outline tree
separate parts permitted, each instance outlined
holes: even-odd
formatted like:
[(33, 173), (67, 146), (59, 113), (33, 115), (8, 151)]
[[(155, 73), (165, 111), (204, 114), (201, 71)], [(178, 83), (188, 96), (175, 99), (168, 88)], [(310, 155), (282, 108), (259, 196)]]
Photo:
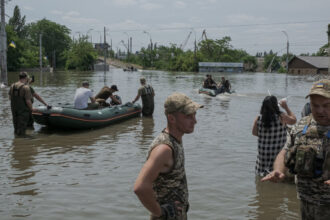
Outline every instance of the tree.
[[(130, 57), (130, 61), (143, 66), (145, 68), (150, 68), (150, 67), (162, 70), (177, 71), (198, 71), (198, 62), (243, 62), (247, 66), (250, 71), (254, 71), (257, 66), (255, 57), (251, 56), (245, 51), (241, 49), (234, 49), (230, 43), (231, 38), (227, 36), (220, 39), (213, 40), (211, 39), (204, 40), (198, 43), (198, 48), (196, 52), (190, 50), (184, 51), (178, 47), (174, 44), (171, 44), (169, 47), (160, 45), (152, 50), (148, 48), (143, 48), (135, 55), (132, 54)], [(262, 53), (259, 54), (262, 56)]]
[(276, 53), (274, 54), (267, 54), (269, 55), (265, 56), (264, 61), (264, 69), (267, 71), (276, 71), (281, 67), (280, 63), (280, 59), (276, 54)]
[(244, 57), (243, 60), (245, 67), (246, 70), (249, 71), (256, 71), (257, 67), (257, 62), (256, 57), (248, 55)]
[(51, 66), (56, 67), (64, 67), (66, 63), (65, 56), (66, 52), (70, 47), (71, 39), (69, 35), (70, 31), (66, 26), (55, 23), (46, 19), (43, 19), (36, 22), (32, 23), (28, 25), (28, 30), (29, 38), (34, 46), (39, 46), (39, 37), (42, 33), (42, 45), (45, 50), (45, 54), (51, 62)]
[(67, 51), (66, 56), (67, 57), (66, 64), (66, 69), (84, 70), (82, 71), (84, 71), (93, 69), (93, 65), (95, 62), (97, 58), (97, 53), (94, 49), (92, 44), (88, 41), (88, 36), (84, 36), (78, 40), (73, 42), (71, 47), (69, 51)]
[(21, 64), (19, 58), (22, 57), (23, 50), (22, 44), (23, 46), (22, 40), (18, 37), (16, 32), (14, 31), (13, 26), (9, 25), (6, 26), (7, 40), (7, 45), (15, 45), (15, 47), (11, 46), (8, 46), (7, 57), (7, 63), (8, 71), (14, 71), (18, 70), (21, 66)]
[(319, 51), (314, 55), (319, 56), (328, 56), (328, 52), (327, 51), (329, 47), (329, 43), (326, 44), (319, 49)]
[(202, 53), (205, 60), (203, 61), (208, 62), (220, 62), (226, 60), (232, 60), (232, 56), (228, 53), (232, 51), (232, 45), (230, 44), (231, 38), (228, 36), (226, 36), (221, 39), (217, 39), (215, 40), (209, 39), (201, 41), (198, 45), (200, 49), (199, 49), (201, 53)]
[(7, 39), (8, 50), (7, 53), (7, 63), (9, 71), (17, 71), (21, 68), (29, 68), (34, 67), (39, 65), (39, 48), (32, 46), (26, 38), (27, 35), (25, 23), (25, 16), (21, 17), (20, 10), (17, 5), (14, 10), (13, 15), (9, 20), (8, 25), (6, 25)]
[(20, 38), (25, 38), (26, 36), (25, 16), (21, 17), (21, 15), (19, 7), (16, 5), (13, 12), (13, 16), (9, 19), (8, 24), (13, 27), (13, 31), (16, 32), (17, 36)]

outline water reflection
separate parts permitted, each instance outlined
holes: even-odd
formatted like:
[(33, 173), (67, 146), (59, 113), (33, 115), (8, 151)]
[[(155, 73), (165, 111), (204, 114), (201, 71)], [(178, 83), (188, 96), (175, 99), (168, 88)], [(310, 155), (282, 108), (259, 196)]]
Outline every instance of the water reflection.
[(94, 145), (98, 141), (107, 139), (113, 142), (117, 142), (121, 135), (136, 129), (136, 125), (138, 118), (133, 118), (123, 122), (99, 128), (83, 130), (65, 130), (59, 129), (43, 126), (38, 130), (37, 130), (35, 135), (37, 139), (36, 140), (41, 146), (54, 147), (60, 146), (63, 147), (86, 146), (90, 146)]
[(299, 219), (299, 204), (295, 190), (295, 185), (290, 183), (283, 183), (261, 182), (260, 177), (256, 177), (255, 181), (256, 187), (256, 194), (249, 206), (255, 208), (255, 211), (250, 213), (250, 219), (267, 220), (267, 219), (286, 220), (295, 220)]
[(231, 100), (230, 96), (232, 95), (223, 94), (219, 94), (216, 98), (218, 99), (216, 100), (220, 100), (220, 105), (223, 110), (228, 110), (229, 108), (230, 100)]
[(18, 191), (14, 192), (14, 194), (21, 195), (31, 195), (33, 196), (38, 194), (36, 189), (34, 188), (35, 182), (31, 180), (36, 174), (35, 170), (32, 168), (35, 164), (34, 158), (38, 153), (37, 147), (35, 142), (31, 142), (31, 141), (25, 138), (14, 138), (12, 145), (12, 155), (11, 166), (15, 171), (12, 175), (13, 183)]
[(141, 133), (138, 140), (138, 143), (141, 149), (144, 150), (148, 149), (149, 145), (150, 145), (153, 138), (154, 130), (154, 126), (155, 126), (153, 117), (142, 117), (141, 120), (141, 124), (142, 128)]

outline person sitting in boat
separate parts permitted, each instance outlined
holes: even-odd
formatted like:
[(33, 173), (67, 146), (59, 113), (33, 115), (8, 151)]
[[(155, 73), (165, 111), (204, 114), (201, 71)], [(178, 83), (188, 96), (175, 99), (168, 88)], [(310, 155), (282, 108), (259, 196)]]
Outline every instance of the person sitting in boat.
[(225, 80), (224, 87), (224, 91), (228, 93), (230, 93), (231, 89), (231, 85), (229, 80)]
[(218, 87), (217, 93), (219, 93), (217, 94), (223, 93), (225, 92), (230, 93), (231, 89), (231, 85), (228, 79), (227, 81), (224, 76), (223, 78), (222, 76), (221, 81), (221, 82), (219, 86)]
[(92, 104), (96, 103), (95, 102), (95, 97), (94, 99), (93, 94), (91, 90), (90, 88), (89, 90), (89, 82), (85, 81), (82, 83), (82, 87), (78, 88), (76, 91), (74, 98), (74, 108), (79, 109), (86, 109), (89, 107), (88, 104), (88, 99), (90, 99)]
[(115, 95), (112, 94), (118, 91), (118, 89), (116, 85), (113, 85), (109, 88), (108, 86), (104, 86), (95, 97), (97, 103), (101, 106), (110, 106), (110, 104), (105, 101), (109, 98), (111, 99), (110, 103), (111, 102), (118, 104), (121, 104), (121, 100), (118, 100)]
[(117, 102), (116, 103), (113, 99), (112, 101), (111, 99), (110, 106), (121, 105), (122, 103), (121, 97), (118, 95), (114, 95), (115, 99), (116, 97)]
[(203, 84), (203, 88), (211, 89), (215, 89), (213, 90), (217, 89), (216, 84), (217, 86), (216, 82), (212, 79), (212, 75), (208, 74), (205, 76), (207, 77), (204, 82)]

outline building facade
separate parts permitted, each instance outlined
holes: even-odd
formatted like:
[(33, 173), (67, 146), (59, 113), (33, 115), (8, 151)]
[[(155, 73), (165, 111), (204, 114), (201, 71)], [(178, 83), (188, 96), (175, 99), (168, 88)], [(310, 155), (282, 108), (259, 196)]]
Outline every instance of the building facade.
[(198, 63), (199, 67), (199, 72), (242, 72), (244, 71), (244, 67), (243, 63), (239, 63), (215, 62), (200, 62)]
[(323, 56), (294, 56), (289, 62), (288, 69), (288, 73), (293, 74), (313, 74), (311, 75), (318, 74), (328, 74), (329, 57)]

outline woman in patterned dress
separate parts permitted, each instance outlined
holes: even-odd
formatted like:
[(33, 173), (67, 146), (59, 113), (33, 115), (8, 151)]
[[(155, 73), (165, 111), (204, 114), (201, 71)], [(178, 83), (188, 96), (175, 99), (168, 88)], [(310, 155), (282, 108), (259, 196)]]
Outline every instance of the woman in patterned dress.
[[(273, 163), (277, 155), (284, 145), (286, 141), (287, 129), (287, 124), (292, 125), (296, 123), (296, 117), (292, 111), (289, 108), (286, 101), (282, 100), (278, 103), (276, 96), (266, 96), (264, 100), (260, 111), (260, 115), (256, 117), (253, 127), (252, 132), (253, 135), (258, 137), (258, 154), (255, 169), (255, 173), (260, 176), (264, 176), (273, 170)], [(279, 104), (286, 112), (286, 113), (280, 111)]]

